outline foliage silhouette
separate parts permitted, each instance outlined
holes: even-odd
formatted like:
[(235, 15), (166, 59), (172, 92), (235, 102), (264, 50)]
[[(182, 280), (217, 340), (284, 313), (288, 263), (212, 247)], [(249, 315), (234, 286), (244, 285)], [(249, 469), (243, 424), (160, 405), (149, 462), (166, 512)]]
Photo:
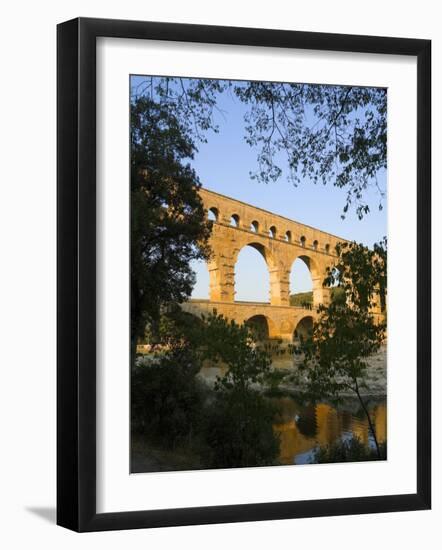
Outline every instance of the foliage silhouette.
[(387, 455), (387, 450), (386, 443), (379, 444), (379, 452), (375, 449), (368, 448), (356, 437), (354, 436), (348, 440), (338, 441), (329, 445), (317, 447), (314, 451), (311, 463), (326, 463), (349, 462), (354, 462), (370, 460), (385, 460)]
[[(214, 313), (199, 321), (192, 316), (175, 309), (162, 316), (159, 333), (162, 343), (150, 357), (139, 360), (132, 373), (132, 430), (167, 448), (186, 445), (199, 453), (203, 467), (232, 467), (268, 465), (275, 462), (279, 453), (279, 441), (273, 430), (274, 408), (256, 387), (271, 376), (269, 355), (256, 345), (249, 330)], [(214, 388), (210, 389), (197, 374), (205, 361), (222, 366), (225, 371), (224, 375), (218, 376)]]
[(324, 285), (336, 284), (344, 290), (346, 302), (332, 302), (328, 305), (321, 305), (318, 309), (318, 319), (314, 321), (312, 335), (301, 343), (299, 350), (303, 355), (303, 360), (298, 367), (294, 380), (306, 388), (305, 392), (311, 399), (322, 399), (326, 398), (339, 403), (344, 392), (349, 390), (356, 395), (367, 418), (379, 458), (381, 454), (373, 423), (360, 391), (366, 387), (367, 373), (367, 359), (379, 350), (385, 339), (386, 325), (383, 319), (374, 319), (373, 310), (378, 300), (385, 305), (387, 262), (386, 239), (371, 250), (356, 243), (347, 243), (336, 246), (338, 258), (335, 268), (330, 269)]
[(181, 302), (190, 296), (195, 280), (195, 276), (190, 266), (191, 259), (207, 259), (210, 253), (208, 242), (212, 224), (207, 220), (198, 191), (200, 183), (193, 169), (185, 162), (193, 157), (195, 146), (191, 137), (179, 120), (160, 105), (143, 96), (131, 104), (131, 336), (132, 364), (134, 359), (137, 340), (143, 338), (147, 327), (153, 341), (157, 338), (162, 309)]
[(257, 169), (250, 171), (251, 177), (265, 183), (277, 181), (283, 173), (280, 153), (284, 154), (290, 178), (296, 186), (308, 179), (314, 183), (330, 184), (346, 190), (346, 199), (342, 213), (343, 218), (352, 206), (360, 219), (370, 211), (366, 198), (367, 189), (374, 188), (378, 193), (378, 207), (382, 210), (385, 190), (380, 187), (378, 176), (387, 167), (387, 90), (380, 88), (309, 84), (260, 82), (160, 77), (146, 77), (132, 89), (133, 98), (149, 97), (161, 102), (168, 112), (181, 121), (186, 133), (198, 141), (206, 142), (208, 131), (219, 132), (219, 127), (214, 114), (227, 118), (225, 113), (218, 108), (218, 101), (221, 94), (229, 93), (248, 107), (244, 116), (245, 141), (257, 151)]

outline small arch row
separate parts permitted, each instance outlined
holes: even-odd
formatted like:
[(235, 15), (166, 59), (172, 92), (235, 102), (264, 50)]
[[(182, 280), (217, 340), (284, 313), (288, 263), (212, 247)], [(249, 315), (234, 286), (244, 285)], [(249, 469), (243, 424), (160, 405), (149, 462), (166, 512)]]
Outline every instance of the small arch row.
[[(291, 230), (287, 230), (281, 238), (275, 225), (272, 225), (268, 231), (268, 237), (274, 239), (280, 238), (285, 241), (291, 243), (298, 244), (303, 247), (307, 248), (308, 246), (306, 237), (302, 235), (296, 240), (293, 235)], [(208, 210), (208, 219), (213, 222), (219, 223), (220, 219), (219, 210), (215, 207), (210, 207)], [(257, 220), (253, 220), (248, 228), (244, 228), (254, 233), (259, 233), (261, 230), (260, 224)], [(238, 214), (235, 213), (230, 216), (230, 225), (239, 228), (240, 226), (240, 218)], [(314, 250), (321, 250), (318, 240), (315, 239), (311, 244), (311, 248)], [(326, 253), (330, 253), (331, 248), (329, 243), (326, 243), (323, 248)]]

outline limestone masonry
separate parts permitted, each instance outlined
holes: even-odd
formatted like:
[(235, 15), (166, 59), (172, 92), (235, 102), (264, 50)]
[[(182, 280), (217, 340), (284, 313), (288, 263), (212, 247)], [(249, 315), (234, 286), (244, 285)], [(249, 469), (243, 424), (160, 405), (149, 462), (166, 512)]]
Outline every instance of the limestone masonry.
[[(330, 234), (220, 194), (201, 188), (199, 192), (206, 210), (211, 213), (214, 220), (210, 244), (213, 253), (208, 265), (210, 277), (210, 300), (192, 300), (182, 305), (184, 310), (197, 315), (211, 312), (215, 309), (218, 313), (239, 323), (243, 323), (257, 316), (266, 317), (269, 337), (291, 341), (299, 324), (304, 325), (306, 320), (313, 320), (317, 306), (330, 300), (330, 289), (323, 288), (322, 284), (328, 267), (332, 266), (336, 260), (335, 249), (336, 243), (346, 241)], [(235, 302), (234, 267), (241, 249), (248, 244), (260, 252), (266, 262), (270, 276), (270, 290), (269, 303)], [(289, 278), (293, 263), (299, 257), (309, 268), (313, 283), (313, 310), (290, 306)]]

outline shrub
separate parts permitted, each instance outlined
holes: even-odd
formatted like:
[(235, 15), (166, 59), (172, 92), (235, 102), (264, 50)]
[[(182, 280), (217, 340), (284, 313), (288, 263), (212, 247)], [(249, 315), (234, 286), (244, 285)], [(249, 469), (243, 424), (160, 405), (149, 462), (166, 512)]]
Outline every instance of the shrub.
[(315, 450), (311, 463), (328, 463), (349, 462), (353, 462), (375, 460), (385, 460), (387, 452), (386, 443), (380, 444), (381, 457), (379, 457), (376, 449), (368, 448), (362, 443), (358, 437), (354, 436), (351, 439), (342, 441), (342, 440), (329, 445), (318, 447)]
[(184, 442), (188, 443), (199, 428), (202, 419), (205, 396), (205, 390), (203, 382), (196, 377), (200, 367), (195, 362), (193, 354), (185, 348), (180, 348), (153, 358), (150, 362), (144, 361), (133, 369), (131, 391), (131, 424), (134, 432), (143, 434), (167, 447), (173, 447)]
[(279, 440), (272, 427), (275, 410), (269, 401), (257, 392), (252, 390), (238, 392), (234, 390), (221, 390), (217, 395), (207, 412), (205, 427), (206, 434), (205, 439), (208, 448), (206, 459), (209, 467), (219, 468), (265, 466), (275, 464), (279, 453)]

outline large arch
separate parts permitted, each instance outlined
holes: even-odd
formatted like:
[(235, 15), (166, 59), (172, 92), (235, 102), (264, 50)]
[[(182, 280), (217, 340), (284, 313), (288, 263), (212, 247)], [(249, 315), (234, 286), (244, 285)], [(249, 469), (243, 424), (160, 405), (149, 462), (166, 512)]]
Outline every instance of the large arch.
[(305, 261), (298, 257), (294, 261), (291, 266), (289, 278), (290, 304), (297, 307), (302, 307), (311, 308), (313, 304), (313, 278), (310, 270)]
[[(235, 265), (241, 250), (246, 246), (250, 246), (259, 252), (265, 261), (270, 278), (270, 305), (275, 306), (290, 306), (290, 276), (293, 263), (298, 257), (308, 269), (312, 279), (313, 295), (313, 306), (329, 302), (329, 290), (321, 287), (326, 274), (326, 267), (332, 263), (332, 256), (328, 253), (337, 244), (338, 238), (316, 229), (282, 217), (272, 213), (226, 196), (201, 188), (199, 191), (204, 203), (205, 208), (212, 219), (212, 229), (210, 244), (213, 254), (209, 262), (210, 282), (210, 301), (228, 303), (243, 300), (238, 292), (235, 298)], [(265, 296), (258, 300), (268, 302), (269, 297)]]
[(253, 248), (259, 252), (263, 258), (266, 263), (269, 270), (276, 268), (276, 261), (274, 255), (270, 249), (266, 246), (260, 242), (251, 239), (250, 241), (244, 243), (240, 249), (238, 253), (240, 253), (244, 248), (248, 246)]
[(297, 343), (301, 343), (301, 342), (306, 340), (307, 338), (311, 336), (313, 329), (313, 317), (308, 315), (303, 317), (297, 324), (293, 332), (293, 342)]
[[(245, 291), (242, 286), (253, 288), (253, 280), (265, 278), (268, 282), (268, 295), (261, 294), (260, 299), (248, 299), (245, 301), (254, 301), (274, 304), (279, 299), (279, 277), (277, 277), (278, 268), (273, 254), (271, 250), (263, 244), (254, 240), (250, 240), (249, 242), (245, 242), (237, 252), (234, 258), (234, 282), (235, 288), (234, 293), (235, 297), (235, 301), (244, 301), (244, 294), (250, 296), (249, 290)], [(263, 273), (260, 267), (256, 263), (257, 269), (257, 273), (249, 271), (247, 280), (243, 283), (238, 282), (239, 272), (238, 262), (241, 255), (247, 248), (255, 249), (265, 262), (266, 270), (266, 274)], [(249, 260), (254, 263), (254, 260)]]
[(245, 320), (244, 324), (249, 327), (251, 331), (255, 336), (258, 341), (264, 341), (275, 337), (276, 332), (276, 327), (274, 322), (267, 316), (261, 314), (257, 314), (252, 316)]
[(313, 307), (317, 307), (320, 304), (324, 302), (325, 292), (323, 286), (323, 281), (325, 277), (325, 273), (321, 271), (315, 259), (310, 256), (306, 254), (298, 254), (294, 259), (291, 265), (290, 270), (290, 274), (294, 267), (294, 266), (297, 261), (302, 261), (307, 268), (310, 274), (311, 280), (311, 289), (313, 293), (313, 298), (312, 303)]
[(194, 286), (192, 290), (191, 299), (201, 299), (206, 300), (210, 299), (210, 277), (209, 266), (206, 260), (200, 259), (202, 260), (193, 260), (190, 262), (190, 266), (195, 275), (195, 282)]

